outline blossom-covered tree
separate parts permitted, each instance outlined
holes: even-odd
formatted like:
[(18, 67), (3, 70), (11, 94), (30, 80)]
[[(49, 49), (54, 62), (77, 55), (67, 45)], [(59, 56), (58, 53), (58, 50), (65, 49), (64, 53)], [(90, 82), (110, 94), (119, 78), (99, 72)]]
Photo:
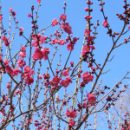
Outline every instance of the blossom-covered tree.
[[(13, 8), (9, 8), (9, 27), (5, 24), (4, 19), (6, 14), (2, 13), (3, 6), (0, 7), (0, 130), (12, 129), (17, 130), (86, 130), (90, 128), (97, 129), (101, 129), (96, 120), (99, 120), (100, 115), (104, 116), (107, 122), (106, 128), (111, 129), (116, 129), (129, 130), (129, 120), (123, 117), (122, 114), (126, 117), (128, 115), (129, 111), (121, 113), (122, 112), (118, 104), (122, 98), (122, 95), (128, 92), (129, 70), (113, 85), (109, 86), (102, 77), (110, 72), (105, 70), (113, 60), (113, 53), (121, 48), (130, 42), (130, 0), (123, 0), (122, 11), (124, 12), (116, 12), (117, 22), (121, 22), (120, 31), (114, 30), (111, 24), (112, 19), (110, 19), (105, 12), (105, 5), (108, 3), (103, 0), (88, 0), (84, 1), (85, 9), (83, 10), (85, 14), (84, 21), (85, 21), (84, 30), (82, 37), (75, 36), (75, 33), (69, 20), (67, 13), (67, 7), (68, 9), (67, 1), (64, 1), (63, 6), (63, 12), (58, 16), (53, 18), (47, 27), (43, 28), (39, 25), (40, 15), (40, 9), (45, 2), (41, 0), (37, 0), (36, 5), (31, 5), (30, 13), (28, 14), (28, 18), (30, 21), (31, 29), (23, 28), (17, 18), (18, 15)], [(108, 36), (111, 42), (108, 52), (104, 54), (105, 58), (102, 58), (101, 64), (99, 61), (95, 51), (98, 49), (98, 39), (102, 39), (104, 35)], [(114, 112), (115, 107), (118, 116), (123, 118), (122, 123), (118, 119), (114, 119), (107, 117)], [(97, 17), (92, 17), (96, 9), (102, 16), (103, 20)], [(106, 32), (99, 31), (102, 27)], [(93, 8), (98, 3), (98, 8)], [(121, 126), (117, 128), (116, 123)], [(116, 122), (112, 126), (112, 121)], [(108, 78), (114, 78), (113, 76)], [(76, 25), (80, 27), (81, 25)], [(18, 44), (19, 42), (23, 43)]]

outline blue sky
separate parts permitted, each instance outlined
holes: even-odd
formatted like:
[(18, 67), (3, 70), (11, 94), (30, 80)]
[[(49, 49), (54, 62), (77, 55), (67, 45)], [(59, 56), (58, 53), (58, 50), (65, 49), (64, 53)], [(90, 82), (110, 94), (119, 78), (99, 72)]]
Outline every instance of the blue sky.
[[(129, 58), (130, 52), (130, 44), (129, 44), (125, 46), (124, 46), (117, 50), (113, 53), (114, 58), (112, 62), (109, 63), (105, 70), (107, 70), (106, 71), (110, 69), (109, 73), (107, 75), (103, 75), (102, 79), (104, 84), (106, 84), (110, 86), (112, 86), (120, 79), (121, 79), (125, 72), (130, 70), (130, 62)], [(74, 35), (80, 38), (79, 42), (77, 43), (75, 52), (71, 55), (73, 56), (74, 60), (77, 60), (77, 56), (75, 54), (79, 53), (82, 43), (85, 24), (84, 16), (85, 16), (84, 8), (86, 7), (85, 0), (67, 0), (67, 8), (68, 20), (70, 23), (73, 29)], [(31, 19), (27, 18), (28, 13), (30, 13), (30, 8), (32, 4), (36, 5), (36, 0), (3, 0), (2, 3), (3, 9), (2, 9), (4, 16), (4, 26), (8, 26), (8, 24), (9, 8), (13, 8), (17, 13), (17, 18), (19, 21), (19, 25), (23, 27), (25, 31), (25, 35), (26, 33), (28, 36), (29, 31), (31, 28), (30, 24), (30, 20)], [(42, 2), (42, 6), (40, 9), (39, 17), (39, 21), (38, 21), (41, 28), (48, 26), (51, 22), (53, 18), (58, 18), (61, 13), (63, 12), (62, 8), (63, 4), (63, 0), (43, 0)], [(99, 38), (97, 38), (96, 43), (96, 47), (95, 56), (97, 60), (98, 63), (102, 64), (104, 59), (107, 54), (107, 52), (110, 48), (112, 44), (111, 39), (106, 35), (106, 31), (102, 26), (98, 28), (99, 34)], [(122, 12), (122, 0), (115, 1), (113, 0), (105, 0), (107, 4), (105, 6), (105, 11), (108, 16), (108, 20), (115, 31), (120, 31), (120, 30), (122, 26), (122, 22), (120, 22), (114, 14)], [(98, 2), (95, 1), (95, 4), (93, 5), (94, 13), (92, 14), (94, 18), (94, 23), (96, 20), (100, 20), (101, 25), (103, 21), (103, 18), (101, 14), (98, 10), (99, 10)], [(101, 128), (98, 129), (100, 130), (107, 130), (104, 126)], [(17, 41), (17, 37), (15, 43), (18, 44), (17, 42), (23, 42), (21, 41)]]

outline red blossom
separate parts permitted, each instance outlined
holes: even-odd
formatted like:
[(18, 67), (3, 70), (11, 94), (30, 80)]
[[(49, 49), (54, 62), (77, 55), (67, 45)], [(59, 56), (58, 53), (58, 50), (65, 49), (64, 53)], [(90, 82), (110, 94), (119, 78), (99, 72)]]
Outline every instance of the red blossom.
[(5, 46), (9, 46), (10, 43), (7, 37), (6, 36), (2, 36), (2, 39), (5, 45)]
[(92, 20), (92, 16), (85, 16), (85, 18), (88, 22), (91, 18)]
[(19, 67), (21, 67), (21, 68), (25, 66), (26, 64), (26, 62), (22, 59), (18, 59), (17, 64), (18, 62)]
[(92, 5), (94, 3), (90, 0), (88, 0), (87, 3), (88, 5)]
[(39, 43), (41, 44), (46, 42), (47, 38), (46, 36), (39, 35)]
[(67, 17), (65, 14), (61, 14), (60, 19), (60, 20), (65, 21), (66, 21)]
[(13, 73), (13, 69), (8, 65), (4, 67), (6, 68), (5, 69), (8, 74), (12, 75)]
[(26, 51), (26, 47), (24, 46), (22, 46), (21, 49), (21, 51)]
[(86, 36), (90, 35), (91, 31), (92, 30), (86, 29), (85, 30), (84, 34), (85, 36), (88, 35)]
[(7, 83), (7, 88), (10, 89), (11, 85), (11, 83)]
[(61, 79), (57, 76), (55, 76), (50, 82), (52, 86), (57, 87), (58, 87), (59, 84)]
[(83, 108), (86, 108), (87, 106), (87, 104), (84, 100), (83, 104)]
[(59, 42), (59, 45), (64, 45), (65, 44), (65, 40), (59, 40), (58, 44)]
[(88, 8), (83, 9), (87, 12), (89, 12), (91, 10)]
[(72, 119), (70, 119), (69, 122), (69, 126), (73, 127), (75, 125), (75, 121)]
[(103, 23), (103, 25), (105, 28), (108, 27), (108, 21), (105, 19)]
[(5, 60), (4, 61), (5, 66), (9, 65), (9, 61), (7, 59)]
[(21, 58), (25, 58), (26, 56), (26, 52), (25, 51), (21, 51), (20, 50), (19, 55)]
[(50, 42), (53, 44), (57, 44), (58, 43), (58, 39), (54, 39)]
[(32, 45), (36, 47), (40, 44), (39, 43), (37, 35), (32, 35)]
[(21, 51), (20, 53), (19, 51), (19, 56), (23, 58), (26, 57), (26, 53)]
[(31, 85), (34, 81), (34, 79), (30, 76), (29, 76), (25, 78), (25, 83), (29, 85)]
[(82, 56), (85, 56), (89, 51), (90, 53), (90, 46), (88, 45), (84, 45), (82, 49)]
[(72, 81), (70, 77), (65, 78), (67, 79), (61, 81), (61, 85), (65, 87), (69, 87), (68, 86)]
[(48, 55), (50, 52), (49, 48), (42, 48), (41, 51), (42, 51), (43, 59), (46, 60), (48, 59)]
[(60, 39), (62, 40), (58, 39), (54, 39), (50, 42), (53, 44), (65, 45), (63, 44), (65, 44), (65, 40)]
[(37, 0), (37, 1), (40, 5), (41, 1), (41, 0)]
[(2, 14), (0, 14), (0, 22), (1, 22), (3, 18)]
[(24, 47), (21, 47), (19, 54), (19, 55), (21, 58), (25, 58), (26, 56), (26, 47), (22, 46)]
[(66, 69), (62, 71), (62, 75), (65, 76), (65, 77), (69, 75), (69, 69)]
[(67, 49), (70, 51), (72, 51), (74, 48), (74, 44), (70, 43), (67, 45)]
[(66, 33), (71, 34), (72, 34), (72, 30), (70, 25), (68, 24), (70, 23), (63, 23), (61, 26), (61, 27)]
[(72, 41), (73, 44), (77, 44), (76, 43), (79, 39), (80, 38), (74, 37)]
[(40, 34), (36, 34), (38, 35), (32, 35), (32, 44), (34, 47), (38, 47), (40, 43), (41, 44), (46, 42), (45, 41), (47, 40), (47, 37)]
[(67, 109), (66, 114), (67, 117), (74, 118), (77, 116), (77, 111), (72, 109), (70, 110)]
[(86, 84), (92, 81), (94, 77), (93, 76), (93, 75), (88, 72), (84, 72), (86, 73), (83, 73), (82, 78), (85, 84), (86, 82)]
[(0, 62), (2, 62), (2, 54), (0, 54)]
[(58, 20), (57, 19), (53, 19), (55, 20), (52, 20), (52, 24), (50, 25), (55, 26), (58, 24)]
[(92, 44), (95, 37), (93, 36), (88, 36), (87, 39), (88, 44)]
[(20, 95), (21, 93), (21, 89), (20, 91), (19, 89), (15, 91), (15, 95)]
[(43, 58), (43, 54), (41, 50), (38, 48), (36, 48), (33, 55), (33, 60), (41, 60)]
[(90, 93), (87, 95), (88, 100), (88, 104), (94, 105), (96, 102), (96, 98), (94, 94)]
[(24, 68), (24, 72), (23, 76), (24, 78), (30, 76), (31, 76), (35, 73), (34, 72), (29, 66), (25, 66)]
[(20, 73), (22, 72), (17, 68), (16, 68), (14, 69), (13, 70), (13, 74), (11, 75), (16, 76)]
[(45, 74), (43, 74), (44, 79), (49, 79), (50, 77), (51, 76), (47, 73)]
[(23, 77), (25, 81), (26, 84), (31, 85), (34, 81), (34, 79), (32, 77), (34, 73), (34, 72), (29, 66), (25, 66), (24, 69)]

